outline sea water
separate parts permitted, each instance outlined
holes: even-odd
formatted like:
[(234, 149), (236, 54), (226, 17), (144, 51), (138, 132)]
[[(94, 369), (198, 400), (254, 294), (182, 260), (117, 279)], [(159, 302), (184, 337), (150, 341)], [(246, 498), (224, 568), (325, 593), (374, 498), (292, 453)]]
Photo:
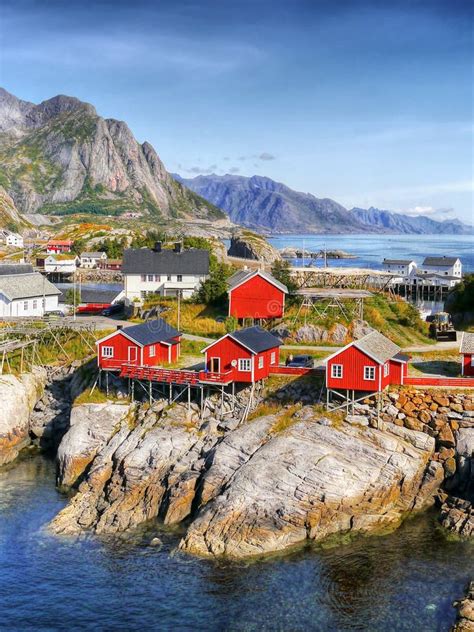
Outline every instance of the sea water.
[[(5, 631), (35, 630), (248, 631), (418, 631), (448, 630), (454, 619), (453, 599), (461, 597), (474, 569), (474, 545), (449, 540), (436, 524), (436, 513), (426, 513), (407, 521), (394, 534), (359, 538), (330, 547), (306, 545), (291, 553), (249, 562), (216, 561), (197, 558), (176, 551), (181, 532), (164, 531), (158, 522), (124, 536), (98, 537), (91, 535), (80, 538), (60, 537), (49, 534), (46, 527), (51, 518), (66, 505), (67, 499), (55, 490), (55, 464), (38, 455), (21, 458), (18, 462), (0, 470), (0, 630)], [(164, 541), (161, 549), (148, 545), (155, 535)]]

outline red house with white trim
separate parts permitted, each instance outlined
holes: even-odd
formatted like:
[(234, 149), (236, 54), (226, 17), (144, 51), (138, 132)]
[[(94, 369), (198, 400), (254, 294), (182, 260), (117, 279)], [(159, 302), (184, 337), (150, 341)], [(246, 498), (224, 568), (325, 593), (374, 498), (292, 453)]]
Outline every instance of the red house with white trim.
[(261, 270), (250, 271), (242, 270), (233, 275), (228, 281), (229, 287), (228, 293), (229, 297), (229, 315), (241, 320), (246, 318), (261, 319), (282, 318), (284, 313), (285, 299), (288, 289), (271, 275)]
[(97, 348), (97, 359), (99, 368), (105, 370), (120, 370), (123, 364), (132, 364), (136, 366), (160, 366), (164, 364), (170, 364), (178, 360), (180, 352), (181, 333), (159, 318), (142, 324), (121, 328), (96, 342)]
[(460, 354), (463, 356), (462, 361), (462, 376), (474, 376), (474, 333), (463, 332), (461, 340), (460, 350)]
[(66, 240), (49, 240), (46, 247), (47, 254), (56, 254), (67, 253), (71, 252), (74, 241), (68, 239)]
[(326, 359), (326, 388), (334, 390), (348, 390), (374, 392), (382, 391), (388, 386), (393, 384), (402, 385), (407, 374), (407, 365), (409, 357), (401, 353), (399, 347), (382, 334), (374, 330), (362, 338), (352, 342)]
[(240, 330), (227, 334), (203, 350), (205, 356), (206, 370), (215, 373), (222, 373), (231, 372), (233, 382), (254, 383), (269, 376), (270, 368), (279, 364), (279, 349), (282, 343), (280, 339), (259, 327), (255, 326)]

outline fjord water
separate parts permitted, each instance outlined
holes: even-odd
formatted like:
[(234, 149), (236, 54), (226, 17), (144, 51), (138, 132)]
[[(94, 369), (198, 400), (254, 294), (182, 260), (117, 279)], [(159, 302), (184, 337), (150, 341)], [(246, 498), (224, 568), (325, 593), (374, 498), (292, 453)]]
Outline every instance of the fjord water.
[(415, 260), (420, 265), (426, 256), (459, 256), (463, 263), (464, 271), (474, 271), (474, 235), (356, 235), (281, 235), (272, 237), (268, 240), (278, 249), (289, 247), (315, 252), (322, 250), (343, 250), (357, 257), (353, 259), (329, 260), (329, 265), (338, 265), (375, 268), (381, 268), (383, 258), (407, 258)]
[[(199, 559), (176, 552), (180, 533), (164, 532), (156, 524), (130, 535), (103, 538), (88, 536), (79, 539), (51, 536), (44, 526), (67, 502), (54, 488), (54, 464), (41, 456), (28, 456), (0, 471), (0, 629), (6, 631), (29, 630), (229, 630), (342, 631), (357, 630), (390, 631), (407, 630), (420, 632), (448, 629), (454, 618), (453, 600), (461, 595), (474, 569), (474, 547), (470, 544), (448, 540), (436, 526), (433, 514), (423, 515), (405, 522), (400, 529), (389, 535), (357, 538), (350, 543), (325, 548), (306, 546), (292, 553), (259, 561), (232, 563)], [(161, 550), (148, 545), (155, 534), (163, 539)]]

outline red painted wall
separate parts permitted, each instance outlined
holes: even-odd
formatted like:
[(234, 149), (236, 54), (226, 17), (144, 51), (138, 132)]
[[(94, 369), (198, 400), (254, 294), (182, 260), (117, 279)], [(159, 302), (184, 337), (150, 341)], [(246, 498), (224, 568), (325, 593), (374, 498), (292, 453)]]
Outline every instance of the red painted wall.
[[(130, 340), (119, 331), (115, 335), (102, 343), (98, 344), (98, 363), (100, 368), (107, 369), (118, 368), (124, 363), (129, 363), (128, 349), (134, 346), (137, 350), (137, 359), (131, 363), (137, 366), (145, 365), (148, 366), (162, 366), (170, 363), (169, 357), (172, 363), (178, 360), (180, 351), (179, 337), (174, 338), (179, 343), (171, 346), (171, 352), (169, 352), (169, 346), (162, 343), (155, 343), (155, 356), (150, 356), (150, 348), (154, 345), (149, 345), (142, 348), (138, 345)], [(114, 349), (114, 358), (109, 358), (102, 357), (102, 346), (112, 346)]]
[[(249, 351), (228, 336), (220, 340), (212, 347), (206, 351), (206, 367), (210, 372), (212, 367), (211, 360), (214, 356), (220, 358), (220, 372), (233, 371), (233, 381), (251, 383), (252, 381), (252, 371), (239, 371), (237, 365), (236, 369), (232, 367), (232, 360), (237, 360), (243, 358), (247, 358), (253, 360), (253, 381), (255, 381), (268, 377), (270, 369), (271, 352), (275, 353), (275, 367), (279, 362), (279, 347), (265, 351), (258, 355), (254, 355)], [(263, 357), (263, 367), (259, 369), (259, 358)]]
[(285, 296), (284, 292), (277, 288), (266, 280), (257, 275), (229, 292), (229, 315), (239, 319), (248, 318), (278, 318), (283, 317)]
[[(382, 389), (383, 387), (383, 367), (355, 347), (351, 346), (327, 362), (327, 387), (337, 390), (344, 390), (379, 391), (379, 375), (382, 370)], [(343, 364), (343, 378), (331, 378), (331, 366), (334, 364)], [(364, 380), (364, 366), (371, 366), (375, 367), (375, 380)]]
[(463, 357), (463, 375), (466, 376), (474, 376), (474, 367), (471, 363), (471, 359), (473, 354), (464, 354)]

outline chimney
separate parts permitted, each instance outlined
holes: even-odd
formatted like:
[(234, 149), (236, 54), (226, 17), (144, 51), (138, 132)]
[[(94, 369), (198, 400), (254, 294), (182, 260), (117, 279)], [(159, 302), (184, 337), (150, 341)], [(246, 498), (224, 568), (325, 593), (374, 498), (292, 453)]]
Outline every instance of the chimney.
[(162, 243), (161, 241), (157, 241), (154, 246), (153, 249), (154, 252), (160, 253), (162, 249)]
[(117, 325), (116, 328), (117, 331), (122, 330), (123, 326), (124, 325)]
[(174, 245), (174, 252), (176, 253), (180, 253), (182, 250), (182, 243), (180, 242), (175, 242)]

